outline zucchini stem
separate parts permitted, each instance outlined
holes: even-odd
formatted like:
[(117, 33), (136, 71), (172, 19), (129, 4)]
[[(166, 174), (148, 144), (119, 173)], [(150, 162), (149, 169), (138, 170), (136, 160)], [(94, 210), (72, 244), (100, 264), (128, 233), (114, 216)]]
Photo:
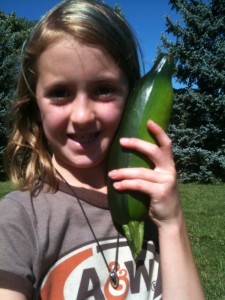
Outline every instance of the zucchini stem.
[(140, 253), (142, 249), (143, 240), (144, 234), (144, 221), (129, 221), (128, 224), (126, 224), (122, 225), (128, 244), (131, 250), (132, 256), (133, 254), (134, 259), (136, 259)]

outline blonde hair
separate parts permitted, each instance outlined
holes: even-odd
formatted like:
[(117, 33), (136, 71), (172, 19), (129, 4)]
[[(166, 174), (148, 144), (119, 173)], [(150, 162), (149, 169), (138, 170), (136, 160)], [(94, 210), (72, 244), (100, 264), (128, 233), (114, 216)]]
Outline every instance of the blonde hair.
[(57, 181), (54, 169), (51, 162), (51, 151), (48, 146), (48, 142), (45, 136), (39, 116), (39, 110), (36, 100), (35, 93), (38, 76), (37, 66), (40, 55), (47, 47), (65, 34), (69, 34), (75, 39), (86, 44), (96, 45), (106, 50), (127, 76), (131, 89), (135, 82), (140, 76), (139, 60), (140, 48), (134, 34), (125, 19), (119, 15), (111, 8), (100, 1), (84, 0), (68, 0), (60, 3), (51, 10), (37, 23), (23, 49), (21, 70), (18, 81), (16, 99), (13, 108), (13, 124), (12, 133), (6, 151), (6, 156), (5, 163), (8, 174), (13, 183), (34, 193), (35, 191), (35, 184), (37, 181), (43, 183), (47, 181), (52, 190), (56, 190), (57, 186)]

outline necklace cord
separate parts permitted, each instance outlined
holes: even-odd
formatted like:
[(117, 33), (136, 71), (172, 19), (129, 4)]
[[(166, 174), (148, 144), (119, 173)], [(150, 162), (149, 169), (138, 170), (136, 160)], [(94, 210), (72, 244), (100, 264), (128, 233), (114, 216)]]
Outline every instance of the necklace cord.
[(56, 168), (57, 175), (58, 174), (71, 191), (78, 202), (82, 212), (88, 225), (93, 236), (97, 244), (103, 258), (106, 266), (108, 270), (109, 274), (118, 272), (117, 271), (118, 262), (119, 248), (119, 233), (118, 231), (117, 238), (116, 252), (115, 259), (115, 264), (113, 269), (110, 269), (105, 256), (102, 248), (100, 244), (94, 231), (86, 213), (82, 204), (79, 198), (74, 190), (71, 186), (59, 172)]

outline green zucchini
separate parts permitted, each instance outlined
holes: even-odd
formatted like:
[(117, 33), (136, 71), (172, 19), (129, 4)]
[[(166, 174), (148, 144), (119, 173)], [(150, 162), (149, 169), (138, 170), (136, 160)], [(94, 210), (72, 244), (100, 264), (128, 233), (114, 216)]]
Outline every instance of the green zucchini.
[[(173, 90), (171, 81), (174, 67), (173, 58), (171, 54), (161, 54), (158, 58), (150, 71), (139, 80), (129, 95), (120, 124), (112, 143), (109, 155), (107, 170), (131, 167), (142, 167), (153, 168), (153, 164), (142, 154), (135, 151), (122, 148), (119, 144), (120, 137), (136, 137), (148, 141), (152, 143), (156, 143), (155, 139), (148, 131), (146, 124), (149, 119), (153, 120), (165, 130), (168, 128), (173, 102)], [(149, 204), (149, 197), (143, 193), (130, 191), (121, 192), (114, 189), (113, 182), (109, 177), (108, 182), (108, 194), (109, 208), (114, 222), (122, 226), (133, 256), (135, 258), (141, 253), (144, 234), (144, 220), (148, 218)]]

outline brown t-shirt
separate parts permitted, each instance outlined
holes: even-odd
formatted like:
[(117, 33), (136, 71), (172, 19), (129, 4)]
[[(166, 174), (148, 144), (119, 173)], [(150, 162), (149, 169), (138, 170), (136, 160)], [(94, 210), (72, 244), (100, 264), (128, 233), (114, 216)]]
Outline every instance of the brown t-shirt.
[[(108, 271), (102, 256), (77, 200), (65, 184), (61, 182), (57, 193), (40, 192), (38, 196), (32, 198), (28, 191), (23, 192), (19, 191), (13, 192), (4, 197), (0, 202), (0, 287), (18, 291), (26, 295), (28, 299), (58, 300), (93, 299), (99, 300), (104, 299), (161, 299), (161, 281), (159, 269), (159, 259), (155, 244), (152, 240), (146, 241), (143, 252), (135, 263), (133, 259), (125, 238), (121, 234), (119, 241), (118, 268), (119, 286), (116, 290), (109, 284)], [(105, 258), (112, 268), (115, 261), (117, 238), (117, 231), (113, 224), (109, 210), (106, 196), (100, 193), (78, 188), (73, 189), (81, 201), (88, 218), (104, 252)], [(148, 231), (153, 233), (155, 228), (151, 227)], [(153, 226), (150, 222), (147, 226)]]

